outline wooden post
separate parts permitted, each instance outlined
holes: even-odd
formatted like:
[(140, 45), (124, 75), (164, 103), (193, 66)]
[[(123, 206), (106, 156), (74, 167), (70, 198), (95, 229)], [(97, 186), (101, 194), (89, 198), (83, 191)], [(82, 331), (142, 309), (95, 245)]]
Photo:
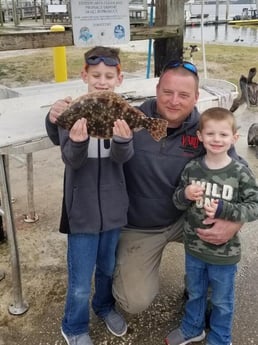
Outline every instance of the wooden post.
[(156, 39), (154, 42), (154, 76), (156, 77), (160, 75), (163, 67), (168, 61), (173, 60), (177, 60), (183, 57), (183, 41), (184, 19), (184, 5), (185, 1), (179, 0), (157, 0), (156, 3), (156, 10), (155, 25), (159, 26), (163, 26), (178, 25), (178, 35), (172, 38), (166, 38)]
[(219, 0), (216, 0), (216, 9), (215, 18), (215, 22), (218, 23), (219, 19)]
[(38, 4), (37, 6), (37, 1), (35, 0), (33, 2), (34, 9), (35, 21), (36, 23), (38, 20), (38, 10), (37, 8)]
[(230, 0), (227, 0), (226, 3), (226, 12), (225, 19), (228, 20), (229, 16), (229, 10)]
[(46, 23), (46, 12), (45, 14), (46, 10), (46, 7), (45, 0), (41, 0), (41, 12), (42, 22), (44, 26)]
[(18, 16), (17, 9), (17, 5), (16, 0), (12, 0), (12, 18), (15, 26), (18, 26), (20, 23), (19, 14)]
[(4, 10), (3, 12), (1, 1), (0, 2), (0, 25), (3, 26), (4, 20)]

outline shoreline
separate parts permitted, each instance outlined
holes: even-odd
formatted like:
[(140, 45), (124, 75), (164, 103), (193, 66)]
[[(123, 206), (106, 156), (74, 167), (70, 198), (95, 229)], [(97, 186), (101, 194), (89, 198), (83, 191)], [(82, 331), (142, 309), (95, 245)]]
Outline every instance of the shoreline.
[[(226, 43), (221, 44), (216, 42), (205, 42), (205, 53), (201, 44), (196, 42), (199, 49), (191, 55), (191, 50), (186, 48), (195, 43), (185, 39), (184, 44), (184, 60), (191, 61), (198, 66), (200, 77), (204, 77), (204, 68), (203, 55), (205, 55), (206, 61), (208, 78), (223, 79), (238, 85), (241, 75), (247, 75), (250, 68), (254, 67), (258, 68), (258, 56), (256, 47), (252, 46), (246, 46), (243, 41), (239, 44), (234, 43), (230, 44)], [(53, 61), (53, 48), (42, 48), (38, 49), (32, 49), (0, 51), (1, 73), (1, 84), (7, 87), (23, 87), (38, 84), (54, 82)], [(126, 74), (143, 77), (146, 73), (149, 44), (149, 40), (140, 40), (136, 41), (131, 41), (127, 44), (116, 46), (120, 48), (123, 68), (123, 72)], [(80, 78), (80, 71), (82, 67), (83, 55), (88, 48), (84, 48), (72, 46), (68, 46), (66, 50), (66, 54), (68, 77), (69, 81)], [(152, 44), (151, 66), (150, 77), (154, 76), (154, 50)], [(38, 61), (43, 61), (40, 65)]]
[[(112, 47), (120, 48), (119, 49), (124, 52), (137, 53), (148, 53), (149, 45), (149, 40), (138, 40), (136, 41), (131, 41), (127, 44), (115, 45), (109, 45)], [(13, 57), (30, 55), (38, 53), (40, 50), (44, 50), (53, 49), (52, 47), (46, 47), (44, 48), (24, 49), (20, 50), (16, 50), (0, 51), (0, 59), (4, 59), (9, 57)], [(247, 43), (243, 42), (236, 43), (209, 41), (205, 41), (205, 45), (220, 46), (225, 46), (237, 48), (240, 47), (257, 48), (258, 46), (251, 45)], [(199, 40), (192, 39), (194, 40), (184, 40), (184, 46), (194, 43), (201, 46), (202, 42)], [(73, 46), (68, 46), (65, 48), (72, 49), (78, 49), (87, 51), (91, 47), (85, 47), (85, 48)], [(154, 50), (153, 44), (154, 40), (152, 40), (152, 55)]]

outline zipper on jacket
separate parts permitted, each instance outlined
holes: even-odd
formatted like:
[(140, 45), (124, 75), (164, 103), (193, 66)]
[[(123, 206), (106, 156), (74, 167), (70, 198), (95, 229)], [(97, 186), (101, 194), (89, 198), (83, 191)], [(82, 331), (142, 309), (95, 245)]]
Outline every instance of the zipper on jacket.
[(101, 141), (102, 140), (98, 139), (98, 202), (99, 206), (100, 220), (100, 231), (104, 230), (103, 229), (103, 217), (101, 207), (100, 187), (101, 173)]
[(165, 137), (161, 139), (160, 151), (161, 153), (163, 149), (165, 149), (167, 141), (167, 138), (169, 137)]

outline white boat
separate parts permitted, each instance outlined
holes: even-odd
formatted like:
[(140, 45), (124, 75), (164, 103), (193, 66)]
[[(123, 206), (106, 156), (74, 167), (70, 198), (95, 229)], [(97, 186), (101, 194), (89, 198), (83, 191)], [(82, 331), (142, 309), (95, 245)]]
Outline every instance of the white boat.
[[(192, 5), (196, 4), (194, 0), (189, 0), (191, 1), (187, 1), (184, 6), (185, 20), (186, 21), (190, 21), (192, 19), (201, 19), (202, 15), (201, 13), (192, 13)], [(203, 16), (205, 18), (206, 18), (210, 15), (208, 13), (204, 13)]]

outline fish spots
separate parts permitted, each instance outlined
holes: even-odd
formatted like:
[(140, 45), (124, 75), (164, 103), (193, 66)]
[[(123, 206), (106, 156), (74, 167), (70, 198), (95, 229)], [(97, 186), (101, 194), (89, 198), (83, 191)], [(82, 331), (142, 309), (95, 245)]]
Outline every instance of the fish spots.
[(147, 117), (139, 110), (133, 107), (123, 98), (114, 92), (108, 91), (98, 91), (100, 92), (95, 92), (84, 95), (74, 100), (69, 106), (58, 118), (56, 124), (64, 128), (70, 130), (74, 123), (79, 119), (83, 117), (87, 119), (87, 129), (90, 136), (99, 138), (108, 139), (112, 138), (114, 122), (119, 119), (124, 119), (127, 123), (131, 130), (138, 130), (144, 128), (146, 128), (154, 140), (158, 141), (167, 135), (167, 120)]

